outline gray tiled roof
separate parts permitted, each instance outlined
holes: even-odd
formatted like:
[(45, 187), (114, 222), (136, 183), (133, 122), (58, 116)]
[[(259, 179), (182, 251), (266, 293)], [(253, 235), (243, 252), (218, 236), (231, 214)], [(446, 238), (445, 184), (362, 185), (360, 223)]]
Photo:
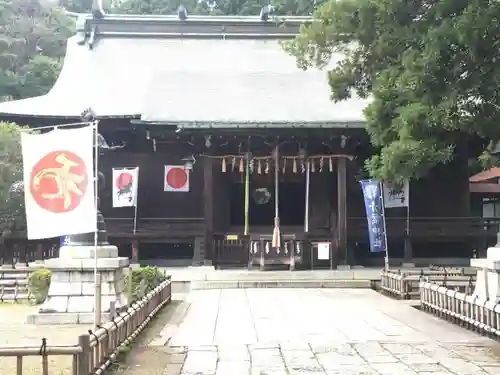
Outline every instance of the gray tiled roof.
[(261, 39), (192, 39), (149, 37), (115, 37), (109, 36), (98, 40), (93, 49), (78, 43), (79, 39), (75, 37), (69, 39), (67, 53), (62, 72), (53, 89), (45, 96), (0, 104), (0, 114), (69, 117), (77, 117), (89, 105), (101, 117), (136, 116), (147, 122), (196, 123), (358, 123), (363, 121), (363, 109), (369, 101), (356, 98), (338, 103), (330, 102), (326, 71), (315, 70), (301, 71), (296, 66), (294, 58), (283, 52), (277, 40)]

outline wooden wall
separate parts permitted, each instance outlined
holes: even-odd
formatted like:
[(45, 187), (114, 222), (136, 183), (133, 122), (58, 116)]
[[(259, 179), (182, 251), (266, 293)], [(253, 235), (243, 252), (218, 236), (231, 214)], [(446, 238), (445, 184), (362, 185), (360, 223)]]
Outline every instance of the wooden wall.
[[(412, 217), (464, 217), (471, 216), (468, 179), (467, 163), (462, 159), (458, 159), (446, 165), (440, 165), (434, 168), (427, 177), (417, 180), (411, 181), (410, 188), (410, 211)], [(348, 183), (348, 217), (365, 217), (365, 208), (361, 189), (358, 182), (354, 180), (351, 163), (350, 181)], [(393, 208), (386, 210), (387, 217), (396, 216), (406, 216), (406, 209)]]
[[(204, 209), (204, 183), (205, 177), (204, 164), (207, 159), (199, 157), (190, 175), (190, 192), (184, 193), (164, 192), (164, 164), (183, 165), (182, 158), (194, 153), (193, 146), (173, 139), (170, 143), (158, 145), (156, 153), (151, 147), (131, 147), (109, 153), (101, 157), (102, 170), (106, 177), (106, 188), (101, 194), (101, 211), (106, 218), (133, 218), (133, 208), (113, 208), (111, 192), (112, 167), (140, 167), (139, 180), (138, 218), (170, 218), (197, 219), (203, 227)], [(458, 157), (455, 161), (446, 165), (436, 167), (429, 176), (417, 181), (412, 181), (410, 189), (411, 217), (465, 217), (470, 216), (467, 164), (465, 158)], [(337, 176), (336, 165), (333, 172), (327, 171), (311, 173), (310, 202), (310, 232), (325, 231), (336, 227), (338, 202), (337, 193)], [(243, 178), (237, 173), (221, 172), (220, 161), (216, 160), (212, 164), (213, 188), (213, 229), (215, 233), (223, 233), (230, 230), (230, 185), (232, 180)], [(347, 161), (347, 217), (352, 218), (365, 218), (365, 208), (360, 186), (356, 179), (359, 169), (359, 161)], [(391, 209), (386, 211), (386, 216), (406, 217), (406, 209)], [(284, 175), (280, 172), (280, 178), (305, 181), (305, 174)], [(146, 142), (138, 137), (130, 140), (134, 143)]]
[(138, 218), (203, 218), (203, 173), (202, 162), (198, 160), (190, 175), (190, 192), (164, 192), (164, 165), (183, 165), (181, 158), (187, 156), (182, 154), (182, 148), (172, 144), (169, 151), (136, 153), (121, 151), (110, 152), (102, 157), (102, 171), (106, 177), (105, 189), (101, 193), (101, 211), (105, 217), (114, 218), (125, 218), (133, 216), (133, 208), (113, 208), (111, 191), (112, 177), (112, 168), (139, 166), (138, 207)]

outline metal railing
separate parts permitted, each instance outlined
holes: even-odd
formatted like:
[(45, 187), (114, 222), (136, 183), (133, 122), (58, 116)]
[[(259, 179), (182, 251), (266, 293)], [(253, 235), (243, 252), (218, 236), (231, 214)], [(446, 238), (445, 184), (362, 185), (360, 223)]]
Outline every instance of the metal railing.
[(420, 305), (422, 310), (433, 314), (443, 319), (450, 321), (463, 327), (484, 334), (500, 336), (500, 304), (496, 304), (486, 299), (458, 292), (443, 286), (423, 281), (420, 285)]
[(447, 269), (439, 270), (419, 270), (402, 272), (399, 270), (382, 270), (381, 277), (380, 289), (387, 294), (398, 299), (418, 299), (420, 296), (419, 286), (422, 281), (432, 282), (438, 285), (447, 286), (454, 290), (463, 292), (467, 294), (471, 293), (474, 286), (475, 276), (471, 275), (465, 274), (463, 268), (454, 267), (452, 271), (448, 273)]
[(23, 357), (41, 356), (41, 375), (50, 375), (48, 356), (72, 356), (72, 375), (101, 375), (112, 363), (118, 356), (121, 348), (130, 344), (144, 328), (161, 308), (171, 300), (171, 282), (170, 277), (140, 300), (131, 304), (129, 308), (118, 316), (101, 326), (95, 331), (80, 335), (77, 344), (72, 346), (48, 346), (46, 339), (42, 339), (42, 347), (0, 347), (0, 357), (16, 357), (16, 375), (22, 375), (26, 373), (34, 373), (32, 368), (23, 373)]

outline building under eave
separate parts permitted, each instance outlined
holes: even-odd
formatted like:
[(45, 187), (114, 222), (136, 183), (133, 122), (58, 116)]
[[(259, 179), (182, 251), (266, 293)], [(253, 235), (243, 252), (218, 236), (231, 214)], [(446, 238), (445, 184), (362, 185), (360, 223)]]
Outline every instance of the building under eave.
[[(339, 263), (366, 263), (383, 261), (367, 254), (368, 233), (361, 191), (357, 180), (364, 160), (372, 153), (363, 125), (363, 110), (369, 102), (356, 97), (339, 103), (331, 102), (326, 71), (297, 69), (295, 59), (281, 50), (280, 41), (294, 37), (308, 18), (290, 17), (262, 21), (257, 17), (191, 17), (184, 22), (173, 16), (107, 15), (100, 20), (88, 15), (79, 20), (76, 35), (69, 39), (63, 69), (55, 85), (47, 95), (0, 104), (0, 118), (34, 125), (77, 121), (86, 108), (92, 108), (100, 120), (99, 129), (109, 143), (126, 145), (121, 149), (103, 156), (101, 162), (109, 183), (101, 198), (101, 209), (107, 221), (109, 235), (122, 251), (139, 248), (139, 260), (157, 263), (256, 265), (295, 263), (307, 267), (334, 267)], [(462, 158), (453, 164), (432, 172), (430, 178), (411, 184), (410, 223), (405, 209), (391, 209), (388, 213), (388, 239), (392, 257), (411, 259), (412, 255), (430, 257), (428, 249), (461, 252), (466, 256), (478, 233), (468, 216), (468, 177)], [(111, 168), (136, 167), (140, 169), (137, 232), (133, 233), (133, 209), (112, 207)], [(173, 167), (183, 168), (188, 179), (182, 179), (183, 187), (172, 187), (165, 173)], [(280, 247), (273, 247), (272, 236), (275, 225), (276, 207), (279, 211)], [(330, 250), (326, 253), (318, 243), (327, 243)], [(185, 170), (186, 162), (194, 163), (192, 170)], [(333, 56), (332, 67), (340, 56)]]

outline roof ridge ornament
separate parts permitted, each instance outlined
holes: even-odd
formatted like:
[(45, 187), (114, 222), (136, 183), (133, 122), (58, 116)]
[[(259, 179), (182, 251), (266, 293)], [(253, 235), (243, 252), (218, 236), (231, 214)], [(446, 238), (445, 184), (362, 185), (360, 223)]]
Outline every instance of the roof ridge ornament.
[(263, 21), (267, 21), (269, 20), (269, 16), (272, 10), (272, 6), (269, 4), (262, 6), (260, 13), (260, 20)]
[(177, 15), (179, 19), (179, 20), (183, 21), (187, 20), (188, 16), (187, 10), (183, 4), (180, 4), (177, 9)]
[(106, 13), (105, 13), (102, 0), (93, 0), (92, 9), (92, 15), (93, 19), (102, 19), (105, 17)]

